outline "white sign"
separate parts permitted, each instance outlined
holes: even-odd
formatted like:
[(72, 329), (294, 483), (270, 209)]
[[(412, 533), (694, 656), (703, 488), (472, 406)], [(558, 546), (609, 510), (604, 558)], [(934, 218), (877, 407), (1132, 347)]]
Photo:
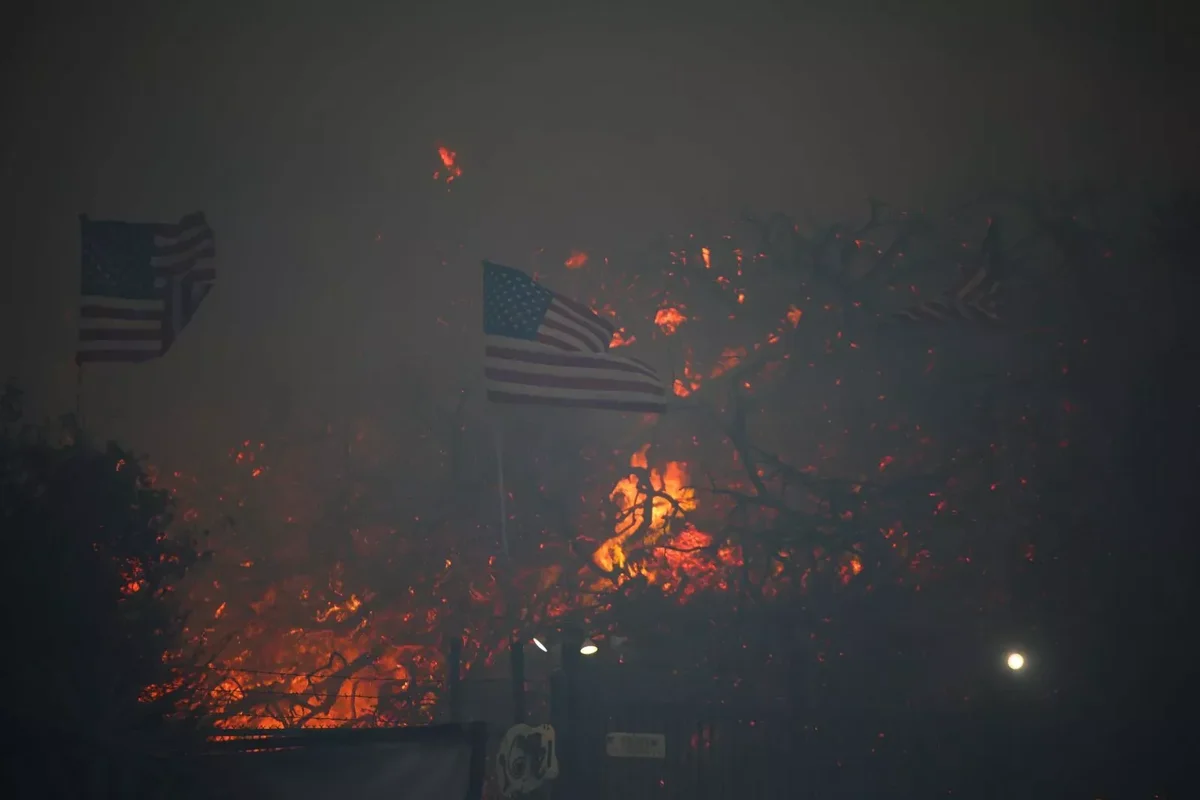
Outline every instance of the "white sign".
[(497, 754), (497, 773), (500, 783), (501, 793), (506, 797), (529, 793), (541, 786), (544, 781), (557, 777), (559, 770), (556, 750), (554, 729), (549, 724), (534, 727), (524, 724), (517, 724), (507, 731), (500, 744)]
[(661, 734), (633, 733), (615, 732), (607, 734), (606, 741), (606, 752), (608, 756), (620, 758), (643, 758), (666, 759), (666, 736)]

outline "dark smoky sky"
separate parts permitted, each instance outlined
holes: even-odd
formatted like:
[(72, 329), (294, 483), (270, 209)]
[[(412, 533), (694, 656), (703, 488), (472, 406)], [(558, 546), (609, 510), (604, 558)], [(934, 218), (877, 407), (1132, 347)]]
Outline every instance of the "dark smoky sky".
[[(18, 377), (38, 414), (62, 413), (75, 403), (74, 308), (78, 285), (78, 216), (167, 222), (197, 208), (206, 211), (218, 237), (218, 286), (168, 358), (141, 366), (90, 369), (84, 404), (89, 425), (155, 453), (182, 459), (257, 432), (285, 407), (310, 406), (331, 412), (402, 407), (412, 396), (411, 365), (434, 371), (433, 394), (472, 381), (477, 371), (478, 261), (483, 255), (528, 268), (541, 247), (548, 263), (560, 263), (571, 248), (627, 260), (655, 237), (749, 208), (834, 215), (857, 210), (868, 195), (914, 205), (994, 179), (1021, 185), (1087, 176), (1140, 189), (1196, 175), (1198, 130), (1186, 90), (1194, 77), (1194, 30), (1153, 2), (847, 2), (831, 3), (441, 3), (196, 2), (103, 4), (86, 9), (45, 2), (6, 20), (3, 44), (3, 234), (8, 260), (1, 285), (0, 373)], [(432, 180), (438, 142), (457, 150), (464, 174), (452, 193)]]

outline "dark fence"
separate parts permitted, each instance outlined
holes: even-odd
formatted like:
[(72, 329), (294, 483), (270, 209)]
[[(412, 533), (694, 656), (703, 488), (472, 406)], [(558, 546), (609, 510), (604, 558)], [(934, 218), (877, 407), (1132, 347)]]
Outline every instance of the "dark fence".
[(803, 733), (786, 718), (764, 712), (748, 712), (713, 706), (688, 706), (670, 702), (639, 701), (630, 703), (598, 702), (596, 697), (584, 699), (576, 727), (578, 783), (571, 797), (634, 800), (645, 798), (761, 798), (797, 796), (797, 758), (804, 748)]
[[(149, 757), (134, 748), (108, 748), (58, 735), (25, 751), (12, 746), (4, 753), (14, 771), (30, 776), (33, 790), (3, 791), (3, 797), (152, 798), (302, 798), (335, 796), (421, 798), (417, 788), (440, 798), (496, 796), (495, 768), (498, 741), (515, 721), (554, 724), (560, 777), (543, 785), (536, 796), (564, 800), (642, 800), (647, 797), (710, 800), (853, 797), (924, 798), (938, 796), (1040, 796), (1059, 779), (1046, 772), (1046, 751), (1067, 756), (1068, 744), (1045, 725), (1043, 708), (1005, 696), (935, 709), (901, 707), (884, 699), (813, 690), (802, 697), (772, 698), (752, 689), (718, 690), (713, 684), (656, 671), (568, 659), (561, 669), (516, 683), (508, 678), (462, 681), (435, 711), (438, 719), (458, 718), (458, 723), (420, 728), (295, 730), (266, 734), (234, 734)], [(1043, 775), (1030, 770), (1040, 750)]]
[[(266, 732), (222, 733), (172, 745), (150, 742), (83, 742), (71, 747), (69, 737), (57, 736), (34, 749), (31, 745), (24, 766), (4, 794), (5, 798), (84, 798), (88, 800), (196, 800), (218, 798), (257, 800), (327, 800), (331, 797), (400, 800), (479, 800), (484, 792), (486, 725), (481, 724), (379, 729), (333, 729)], [(11, 780), (18, 763), (5, 764)]]
[(1016, 701), (915, 708), (900, 703), (832, 702), (820, 697), (773, 698), (725, 692), (624, 668), (617, 670), (583, 669), (571, 683), (561, 673), (554, 680), (552, 719), (558, 733), (562, 772), (552, 788), (553, 796), (575, 800), (632, 800), (682, 798), (689, 800), (794, 800), (839, 797), (886, 797), (899, 800), (945, 796), (987, 797), (1042, 796), (1063, 782), (1048, 754), (1070, 749), (1047, 725), (1043, 712)]
[(324, 800), (337, 796), (384, 800), (479, 800), (483, 789), (485, 726), (444, 725), (425, 727), (360, 730), (303, 731), (265, 736), (236, 736), (208, 744), (202, 753), (188, 757), (183, 765), (188, 786), (202, 786), (202, 792), (187, 791), (188, 787), (176, 785), (173, 798), (244, 798), (258, 800)]
[(713, 692), (628, 667), (614, 670), (584, 669), (572, 680), (560, 672), (553, 681), (552, 718), (558, 733), (562, 772), (553, 794), (575, 800), (632, 800), (672, 798), (702, 799), (804, 797), (798, 766), (811, 738), (801, 715), (794, 715), (779, 705), (717, 697)]

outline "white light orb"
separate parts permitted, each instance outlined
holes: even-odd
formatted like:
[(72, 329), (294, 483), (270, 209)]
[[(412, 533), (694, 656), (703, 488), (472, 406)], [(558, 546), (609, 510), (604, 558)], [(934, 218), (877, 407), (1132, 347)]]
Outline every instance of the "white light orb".
[(1013, 671), (1019, 671), (1023, 669), (1025, 665), (1025, 658), (1021, 653), (1013, 652), (1008, 654), (1006, 661), (1008, 668)]

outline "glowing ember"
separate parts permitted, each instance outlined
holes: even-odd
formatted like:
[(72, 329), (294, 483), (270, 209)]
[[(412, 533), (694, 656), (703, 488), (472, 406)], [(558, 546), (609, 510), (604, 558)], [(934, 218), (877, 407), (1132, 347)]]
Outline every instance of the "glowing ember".
[(712, 369), (710, 377), (715, 378), (736, 367), (746, 357), (746, 349), (742, 347), (734, 348), (727, 347), (722, 350), (721, 355), (717, 362)]
[(579, 269), (584, 267), (588, 262), (589, 257), (586, 252), (578, 251), (572, 251), (570, 256), (564, 261), (564, 266), (569, 269)]
[(612, 340), (609, 345), (610, 349), (613, 349), (634, 344), (636, 341), (636, 336), (627, 334), (626, 328), (620, 328), (613, 332)]
[(662, 330), (665, 335), (673, 335), (677, 331), (679, 326), (686, 322), (688, 318), (683, 314), (680, 308), (668, 306), (660, 309), (656, 313), (654, 320), (655, 324)]
[(462, 169), (457, 163), (457, 154), (444, 146), (438, 146), (438, 154), (442, 164), (442, 167), (433, 173), (433, 180), (442, 180), (448, 185), (462, 175)]
[(863, 566), (861, 558), (854, 554), (848, 554), (842, 558), (838, 568), (838, 573), (840, 581), (844, 584), (849, 583), (852, 578), (862, 572)]
[(692, 354), (690, 349), (686, 351), (686, 355), (683, 366), (683, 377), (675, 379), (672, 389), (675, 394), (680, 397), (687, 397), (693, 392), (699, 390), (702, 384), (702, 376), (696, 372), (693, 366)]

